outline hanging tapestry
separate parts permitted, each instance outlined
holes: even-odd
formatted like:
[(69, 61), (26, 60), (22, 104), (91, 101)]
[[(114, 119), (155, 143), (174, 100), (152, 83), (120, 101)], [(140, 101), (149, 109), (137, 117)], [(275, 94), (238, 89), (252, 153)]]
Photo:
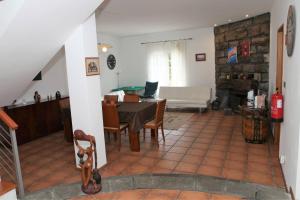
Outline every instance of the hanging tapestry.
[(245, 40), (241, 42), (241, 55), (244, 57), (249, 57), (250, 55), (250, 42), (249, 40)]

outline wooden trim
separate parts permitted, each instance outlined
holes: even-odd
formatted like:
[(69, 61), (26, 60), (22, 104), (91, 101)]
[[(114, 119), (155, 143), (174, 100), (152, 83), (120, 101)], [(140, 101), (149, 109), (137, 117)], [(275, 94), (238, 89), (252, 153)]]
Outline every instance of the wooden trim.
[(9, 192), (14, 189), (16, 189), (16, 185), (12, 183), (4, 181), (1, 181), (0, 184), (0, 196), (1, 196)]
[(276, 88), (278, 88), (280, 93), (282, 93), (283, 71), (283, 62), (284, 44), (284, 25), (283, 25), (278, 29), (277, 36), (277, 55), (276, 78)]
[[(278, 92), (282, 93), (283, 79), (283, 61), (284, 43), (284, 25), (281, 25), (277, 32), (277, 45), (276, 72), (276, 88), (278, 88)], [(281, 132), (281, 124), (279, 123), (275, 123), (274, 126), (274, 144), (279, 145)]]
[(18, 127), (18, 125), (4, 112), (1, 108), (0, 111), (0, 120), (1, 120), (10, 128), (16, 130)]
[(289, 188), (292, 200), (296, 200), (294, 194), (293, 189), (292, 191), (292, 187), (290, 187), (290, 190)]

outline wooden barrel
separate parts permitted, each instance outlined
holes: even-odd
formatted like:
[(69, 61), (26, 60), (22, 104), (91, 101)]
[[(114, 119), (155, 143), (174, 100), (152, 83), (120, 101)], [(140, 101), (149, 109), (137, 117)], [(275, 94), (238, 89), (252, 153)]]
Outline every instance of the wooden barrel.
[(243, 116), (242, 131), (245, 138), (246, 142), (253, 143), (263, 143), (266, 141), (268, 134), (268, 123), (267, 118), (259, 116), (249, 115), (245, 115)]

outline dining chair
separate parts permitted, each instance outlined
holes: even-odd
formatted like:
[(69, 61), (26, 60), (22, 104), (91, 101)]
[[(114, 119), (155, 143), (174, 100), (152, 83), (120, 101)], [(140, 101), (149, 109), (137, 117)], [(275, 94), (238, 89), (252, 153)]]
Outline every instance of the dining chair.
[(112, 102), (117, 103), (118, 101), (118, 95), (104, 95), (104, 101), (107, 102)]
[(128, 128), (128, 123), (120, 123), (119, 118), (119, 116), (116, 104), (112, 102), (110, 103), (103, 102), (102, 104), (103, 120), (104, 127), (104, 131), (110, 134), (112, 133), (117, 134), (118, 149), (120, 152), (121, 142), (121, 132), (124, 130), (126, 133), (126, 128)]
[(163, 125), (164, 114), (166, 105), (166, 99), (160, 101), (158, 101), (157, 104), (155, 116), (154, 120), (151, 121), (146, 123), (144, 126), (143, 131), (143, 136), (145, 141), (145, 132), (146, 128), (148, 128), (152, 130), (154, 130), (155, 141), (156, 141), (157, 146), (159, 146), (158, 141), (158, 130), (160, 126), (161, 128), (163, 139), (164, 143), (165, 141), (165, 139)]
[(138, 95), (134, 94), (125, 94), (124, 99), (123, 101), (126, 102), (139, 102), (140, 99)]

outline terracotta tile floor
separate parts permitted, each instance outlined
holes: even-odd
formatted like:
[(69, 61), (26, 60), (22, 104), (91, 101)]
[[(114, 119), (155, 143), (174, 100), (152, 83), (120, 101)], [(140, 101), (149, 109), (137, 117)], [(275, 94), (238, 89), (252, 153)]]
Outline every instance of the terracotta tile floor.
[(232, 196), (216, 194), (212, 194), (200, 192), (187, 191), (173, 190), (161, 190), (157, 189), (149, 190), (141, 189), (139, 190), (126, 191), (111, 193), (101, 193), (96, 195), (90, 196), (85, 196), (73, 198), (72, 200), (122, 200), (176, 200), (241, 200), (241, 198), (237, 196)]
[[(151, 172), (156, 173), (176, 173), (199, 174), (221, 177), (252, 182), (280, 187), (284, 187), (283, 177), (277, 157), (278, 153), (278, 149), (269, 143), (263, 144), (249, 144), (245, 142), (241, 133), (241, 117), (237, 115), (231, 116), (224, 116), (223, 112), (218, 112), (210, 111), (204, 114), (194, 114), (192, 118), (178, 130), (165, 130), (166, 140), (164, 144), (160, 133), (160, 145), (159, 149), (155, 148), (151, 142), (151, 135), (148, 131), (144, 142), (141, 133), (141, 152), (131, 152), (129, 146), (128, 135), (122, 135), (122, 147), (120, 153), (117, 149), (113, 139), (111, 137), (111, 143), (106, 145), (108, 164), (99, 170), (103, 177), (136, 174)], [(73, 145), (64, 141), (62, 132), (60, 132), (24, 145), (20, 146), (20, 151), (21, 163), (24, 177), (25, 189), (30, 192), (53, 186), (59, 184), (66, 184), (80, 181), (80, 172), (75, 169)]]
[(41, 138), (32, 142), (22, 145), (19, 148), (21, 164), (24, 182), (25, 190), (29, 192), (35, 191), (46, 188), (56, 185), (61, 184), (67, 184), (81, 181), (80, 180), (79, 171), (75, 167), (75, 158), (73, 144), (65, 142), (63, 132), (59, 132), (49, 136)]
[(121, 152), (118, 152), (114, 144), (107, 144), (108, 158), (108, 164), (100, 170), (103, 177), (118, 175), (126, 175), (150, 172), (157, 173), (176, 173), (201, 174), (226, 178), (231, 179), (240, 180), (281, 187), (284, 187), (283, 177), (277, 157), (278, 153), (278, 149), (269, 143), (263, 144), (249, 144), (245, 142), (241, 133), (241, 117), (237, 115), (233, 116), (226, 116), (221, 112), (215, 112), (211, 111), (202, 115), (194, 114), (190, 120), (178, 130), (165, 130), (166, 140), (165, 145), (160, 134), (160, 147), (157, 149), (151, 145), (151, 133), (147, 133), (145, 142), (141, 139), (141, 153), (130, 152), (129, 147), (128, 136), (122, 135), (122, 147)]

